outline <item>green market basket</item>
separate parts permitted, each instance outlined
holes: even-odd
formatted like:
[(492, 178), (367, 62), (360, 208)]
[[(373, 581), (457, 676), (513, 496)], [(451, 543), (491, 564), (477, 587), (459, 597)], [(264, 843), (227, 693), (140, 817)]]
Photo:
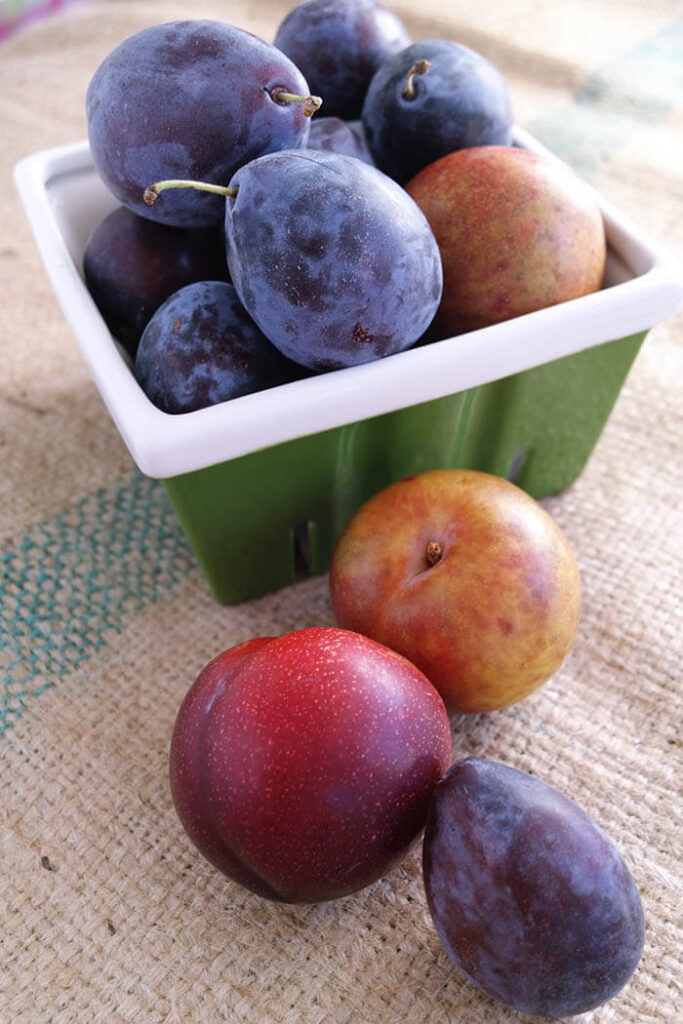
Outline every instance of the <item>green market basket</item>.
[[(683, 276), (671, 260), (596, 193), (607, 231), (608, 257), (604, 287), (597, 293), (457, 337), (423, 345), (376, 362), (310, 377), (192, 413), (173, 416), (154, 408), (135, 381), (127, 355), (112, 338), (83, 282), (82, 255), (92, 228), (117, 204), (95, 172), (86, 141), (29, 155), (16, 166), (15, 179), (48, 274), (97, 387), (135, 463), (144, 474), (162, 480), (212, 592), (221, 603), (239, 603), (287, 585), (303, 575), (325, 572), (340, 530), (365, 499), (396, 479), (431, 468), (463, 467), (487, 471), (511, 479), (538, 499), (565, 489), (580, 475), (601, 433), (648, 329), (683, 305)], [(546, 153), (528, 134), (517, 128), (515, 143)]]

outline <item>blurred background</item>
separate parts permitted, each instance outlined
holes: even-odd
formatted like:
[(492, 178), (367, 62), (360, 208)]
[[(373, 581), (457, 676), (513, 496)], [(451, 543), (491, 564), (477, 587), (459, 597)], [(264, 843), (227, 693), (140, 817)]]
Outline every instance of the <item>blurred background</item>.
[(7, 38), (34, 20), (47, 16), (70, 3), (79, 2), (85, 2), (85, 0), (0, 0), (0, 42)]

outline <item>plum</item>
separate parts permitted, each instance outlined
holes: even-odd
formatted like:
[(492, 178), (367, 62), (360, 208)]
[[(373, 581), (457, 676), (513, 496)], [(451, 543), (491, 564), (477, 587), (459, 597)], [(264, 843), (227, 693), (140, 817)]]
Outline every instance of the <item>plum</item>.
[(373, 162), (365, 143), (360, 122), (348, 122), (336, 117), (319, 117), (312, 122), (307, 144), (307, 148), (340, 153), (360, 159), (372, 166)]
[(452, 712), (477, 713), (492, 711), (518, 702), (548, 680), (558, 670), (574, 643), (580, 616), (581, 580), (578, 566), (569, 542), (550, 514), (526, 492), (504, 478), (474, 470), (440, 469), (416, 473), (377, 492), (348, 521), (337, 542), (330, 565), (329, 593), (337, 625), (360, 631), (402, 653), (426, 673)]
[(442, 272), (438, 246), (424, 216), (407, 193), (383, 173), (355, 158), (335, 153), (304, 149), (266, 155), (241, 168), (229, 182), (237, 196), (226, 204), (226, 251), (231, 277), (243, 305), (272, 343), (291, 359), (317, 371), (360, 364), (404, 350), (420, 338), (432, 319), (441, 298)]
[(225, 875), (263, 897), (282, 902), (315, 902), (341, 897), (370, 884), (401, 860), (423, 828), (432, 791), (452, 760), (450, 728), (445, 706), (427, 679), (407, 659), (358, 634), (329, 627), (311, 627), (277, 637), (257, 637), (217, 655), (199, 674), (178, 711), (170, 749), (170, 777), (173, 800), (183, 826), (201, 853)]
[(411, 42), (408, 30), (398, 16), (375, 0), (306, 0), (290, 10), (276, 31), (274, 42), (301, 70), (311, 89), (324, 99), (326, 116), (334, 116), (347, 120), (359, 117), (370, 80), (382, 61)]
[(429, 909), (440, 940), (456, 966), (489, 996), (520, 1012), (550, 1017), (561, 1017), (591, 1010), (613, 997), (628, 982), (640, 959), (644, 943), (644, 918), (638, 890), (621, 854), (585, 811), (547, 783), (507, 765), (481, 758), (469, 757), (454, 763), (435, 789), (425, 829), (423, 851), (424, 880)]
[(160, 179), (193, 177), (223, 185), (238, 167), (263, 153), (305, 145), (312, 113), (320, 104), (319, 98), (309, 96), (308, 86), (300, 71), (281, 51), (248, 32), (222, 22), (201, 19), (169, 22), (145, 28), (122, 41), (100, 64), (89, 83), (86, 101), (89, 140), (94, 164), (101, 178), (119, 201), (141, 215), (178, 227), (199, 227), (221, 222), (224, 204), (219, 198), (199, 196), (193, 191), (178, 191), (163, 204), (151, 209), (143, 200), (145, 187)]
[(484, 327), (595, 292), (602, 286), (606, 257), (606, 235), (601, 210), (592, 191), (569, 167), (552, 157), (514, 146), (476, 146), (450, 153), (421, 170), (405, 187), (427, 217), (440, 247), (444, 277), (443, 297), (432, 327), (433, 333), (443, 338)]
[(84, 277), (90, 293), (112, 334), (133, 357), (144, 329), (158, 307), (175, 292), (190, 283), (206, 280), (229, 280), (225, 257), (223, 233), (218, 226), (193, 229), (174, 228), (143, 218), (121, 205), (97, 223), (86, 244), (83, 262)]
[(362, 112), (362, 122), (368, 148), (377, 167), (403, 185), (424, 167), (450, 152), (481, 145), (509, 145), (512, 137), (512, 105), (506, 81), (498, 69), (479, 53), (461, 44), (447, 40), (433, 39), (414, 43), (390, 57), (380, 66), (369, 85)]
[(142, 336), (136, 353), (135, 372), (138, 381), (150, 400), (163, 411), (174, 414), (188, 412), (284, 383), (301, 376), (301, 368), (284, 357), (267, 340), (242, 307), (231, 284), (220, 281), (203, 281), (185, 286), (168, 298), (153, 315)]

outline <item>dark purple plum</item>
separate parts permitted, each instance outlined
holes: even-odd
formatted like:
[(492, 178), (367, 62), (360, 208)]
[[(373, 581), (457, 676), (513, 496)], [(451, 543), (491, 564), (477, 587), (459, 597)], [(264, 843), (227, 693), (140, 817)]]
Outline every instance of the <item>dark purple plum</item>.
[(424, 881), (429, 908), (440, 939), (453, 962), (487, 995), (520, 1012), (555, 1018), (589, 1011), (612, 998), (628, 981), (640, 960), (644, 942), (644, 918), (638, 890), (621, 856), (607, 836), (581, 808), (551, 786), (530, 775), (503, 764), (479, 758), (465, 758), (452, 766), (437, 786), (430, 806), (423, 846)]
[(83, 262), (84, 277), (89, 291), (112, 334), (133, 357), (143, 331), (156, 309), (171, 295), (186, 285), (198, 281), (229, 279), (225, 255), (223, 231), (217, 226), (195, 229), (173, 228), (141, 217), (122, 205), (100, 220), (86, 243)]
[(240, 166), (262, 153), (301, 146), (307, 141), (312, 106), (282, 98), (287, 95), (306, 97), (310, 91), (302, 74), (280, 50), (249, 33), (223, 22), (188, 19), (151, 26), (125, 39), (101, 62), (87, 89), (86, 110), (91, 151), (97, 171), (119, 201), (141, 215), (178, 227), (201, 227), (222, 221), (224, 202), (218, 197), (199, 196), (192, 190), (178, 190), (163, 204), (151, 209), (143, 200), (144, 189), (160, 180), (196, 178), (223, 185)]
[(362, 121), (367, 144), (376, 166), (403, 185), (425, 166), (453, 151), (483, 145), (511, 145), (513, 114), (507, 83), (498, 69), (480, 54), (460, 44), (445, 40), (426, 40), (411, 45), (390, 57), (378, 70), (370, 83), (362, 111)]
[(302, 376), (300, 367), (289, 362), (270, 344), (243, 309), (232, 285), (222, 281), (206, 281), (191, 284), (181, 289), (164, 302), (152, 317), (141, 338), (135, 362), (135, 376), (151, 401), (164, 412), (175, 414), (189, 412), (281, 384)]
[(239, 170), (230, 183), (238, 195), (226, 202), (226, 251), (231, 277), (243, 305), (273, 344), (292, 360), (318, 371), (363, 363), (407, 349), (423, 334), (439, 304), (442, 287), (441, 259), (434, 236), (419, 208), (401, 187), (373, 167), (350, 156), (314, 150), (295, 150), (263, 156)]
[(323, 98), (326, 116), (335, 116), (347, 120), (359, 117), (370, 80), (381, 63), (391, 55), (409, 44), (411, 39), (405, 25), (393, 12), (373, 0), (305, 0), (288, 13), (277, 30), (274, 42), (301, 70), (311, 89)]
[(318, 117), (312, 123), (306, 148), (340, 153), (360, 159), (369, 164), (373, 162), (363, 138), (362, 130), (358, 122), (348, 122), (336, 117)]

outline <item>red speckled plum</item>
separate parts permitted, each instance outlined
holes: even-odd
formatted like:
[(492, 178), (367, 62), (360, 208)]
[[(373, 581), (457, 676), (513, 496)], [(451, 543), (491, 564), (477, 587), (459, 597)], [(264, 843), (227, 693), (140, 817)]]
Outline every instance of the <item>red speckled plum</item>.
[(218, 655), (202, 670), (179, 709), (171, 744), (170, 778), (174, 804), (187, 833), (205, 857), (229, 877), (262, 896), (283, 902), (314, 902), (342, 896), (369, 885), (399, 861), (422, 830), (434, 787), (451, 761), (450, 725), (442, 700), (423, 674), (404, 658), (363, 636), (335, 628), (315, 627), (280, 636), (256, 638)]

